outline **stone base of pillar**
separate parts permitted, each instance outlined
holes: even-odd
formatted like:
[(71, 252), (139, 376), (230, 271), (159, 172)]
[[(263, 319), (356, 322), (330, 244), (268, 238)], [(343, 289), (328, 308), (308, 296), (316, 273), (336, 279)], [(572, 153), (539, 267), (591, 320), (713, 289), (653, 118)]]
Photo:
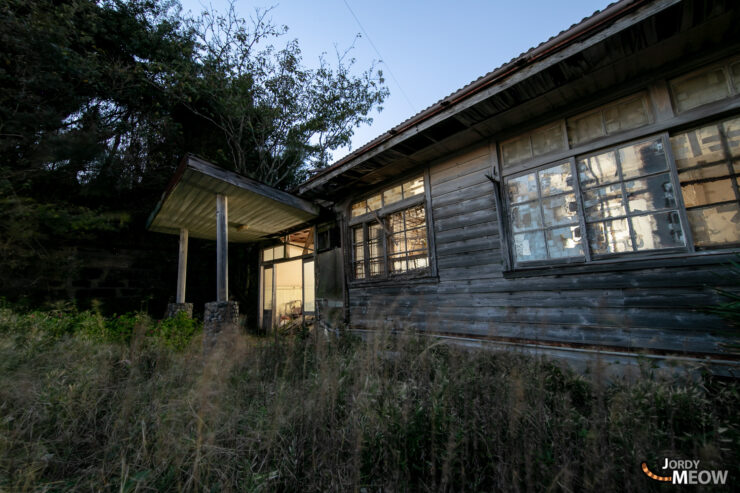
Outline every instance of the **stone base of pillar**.
[(188, 318), (192, 318), (193, 310), (193, 303), (169, 303), (166, 311), (165, 318), (173, 318), (179, 314), (177, 313), (184, 312), (187, 314)]
[(222, 340), (225, 344), (238, 333), (239, 311), (238, 302), (229, 301), (231, 302), (213, 302), (205, 304), (203, 331), (204, 329), (203, 343), (204, 353), (207, 354), (217, 346)]

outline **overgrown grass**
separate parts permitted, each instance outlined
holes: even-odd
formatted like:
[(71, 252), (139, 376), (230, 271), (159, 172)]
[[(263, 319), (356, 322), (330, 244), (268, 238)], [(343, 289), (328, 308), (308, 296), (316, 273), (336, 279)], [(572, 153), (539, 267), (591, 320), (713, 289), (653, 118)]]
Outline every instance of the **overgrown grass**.
[(646, 459), (655, 471), (661, 457), (701, 459), (702, 469), (730, 469), (730, 485), (740, 479), (740, 391), (737, 384), (690, 380), (663, 381), (648, 375), (634, 383), (607, 383), (577, 375), (545, 360), (517, 354), (465, 350), (422, 337), (380, 334), (365, 343), (348, 337), (260, 338), (237, 336), (204, 359), (199, 337), (177, 337), (176, 349), (154, 331), (155, 321), (134, 320), (130, 337), (96, 337), (101, 321), (95, 313), (33, 316), (4, 309), (0, 312), (0, 490), (27, 491), (115, 490), (120, 491), (605, 491), (657, 491), (661, 485), (642, 474), (639, 463)]

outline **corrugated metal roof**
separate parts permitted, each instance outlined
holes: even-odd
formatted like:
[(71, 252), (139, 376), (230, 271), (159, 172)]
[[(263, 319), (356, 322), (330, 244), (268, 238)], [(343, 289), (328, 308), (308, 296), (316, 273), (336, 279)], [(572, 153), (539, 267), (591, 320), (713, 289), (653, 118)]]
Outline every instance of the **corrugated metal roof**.
[(476, 93), (492, 83), (508, 76), (545, 55), (550, 55), (552, 51), (563, 47), (581, 36), (591, 33), (594, 29), (603, 28), (617, 17), (653, 0), (622, 0), (613, 3), (576, 23), (545, 41), (521, 54), (433, 104), (362, 146), (330, 166), (319, 171), (300, 186), (301, 189), (310, 188), (312, 181), (361, 156), (375, 147), (439, 112), (445, 110)]
[(228, 196), (229, 242), (244, 243), (258, 241), (272, 235), (304, 223), (318, 216), (320, 207), (305, 200), (213, 165), (192, 155), (187, 155), (181, 163), (172, 181), (148, 221), (147, 228), (152, 231), (178, 235), (180, 228), (188, 229), (191, 237), (216, 240), (216, 194)]

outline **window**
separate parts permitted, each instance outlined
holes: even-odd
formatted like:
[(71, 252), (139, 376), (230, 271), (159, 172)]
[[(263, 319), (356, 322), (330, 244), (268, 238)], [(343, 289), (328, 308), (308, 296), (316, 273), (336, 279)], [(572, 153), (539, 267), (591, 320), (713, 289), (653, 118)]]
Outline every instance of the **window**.
[(693, 72), (671, 80), (670, 85), (674, 106), (679, 113), (713, 102), (728, 98), (740, 94), (740, 59), (730, 59), (718, 64), (708, 66)]
[(671, 145), (673, 150), (684, 202), (695, 246), (700, 249), (740, 242), (740, 214), (738, 180), (740, 172), (740, 118), (736, 118), (674, 135), (671, 139)]
[(626, 258), (638, 253), (687, 253), (714, 248), (723, 248), (740, 245), (740, 118), (735, 117), (689, 130), (647, 137), (506, 176), (503, 182), (514, 267), (527, 267), (545, 264), (577, 262), (585, 263), (613, 258)]
[(430, 266), (425, 201), (425, 184), (423, 175), (382, 190), (366, 199), (352, 203), (350, 210), (351, 270), (353, 279), (358, 280), (381, 279), (403, 274), (414, 275), (424, 275), (429, 273)]

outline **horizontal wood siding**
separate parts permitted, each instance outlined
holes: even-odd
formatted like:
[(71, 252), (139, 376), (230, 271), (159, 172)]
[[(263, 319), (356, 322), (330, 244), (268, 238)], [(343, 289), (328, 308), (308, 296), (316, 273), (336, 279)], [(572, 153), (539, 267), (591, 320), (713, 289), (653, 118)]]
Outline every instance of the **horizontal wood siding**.
[(490, 147), (486, 146), (433, 166), (430, 170), (432, 205), (438, 277), (427, 282), (389, 282), (376, 285), (349, 287), (350, 324), (360, 328), (414, 328), (424, 331), (508, 340), (534, 341), (546, 345), (582, 345), (634, 350), (645, 349), (682, 353), (726, 353), (726, 322), (703, 311), (703, 307), (720, 302), (721, 298), (712, 287), (726, 282), (718, 274), (723, 268), (715, 264), (690, 267), (675, 267), (600, 273), (554, 275), (522, 278), (505, 278), (502, 271), (501, 244), (492, 184), (486, 176), (491, 173)]

